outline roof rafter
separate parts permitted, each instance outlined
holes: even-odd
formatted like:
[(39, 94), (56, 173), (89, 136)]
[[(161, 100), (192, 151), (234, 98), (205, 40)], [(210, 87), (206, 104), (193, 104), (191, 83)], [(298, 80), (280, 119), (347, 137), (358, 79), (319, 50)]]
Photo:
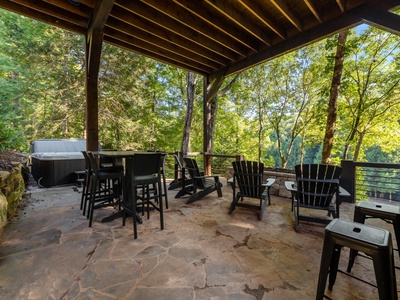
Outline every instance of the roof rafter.
[(281, 13), (301, 32), (303, 27), (300, 21), (294, 14), (283, 0), (270, 0)]
[(224, 1), (209, 0), (205, 0), (206, 3), (211, 6), (223, 15), (239, 26), (253, 36), (266, 45), (271, 45), (271, 36), (266, 35), (265, 31), (262, 30), (253, 23), (244, 17), (243, 12), (238, 11), (230, 4)]
[(255, 2), (251, 0), (238, 0), (238, 2), (254, 15), (257, 18), (270, 29), (281, 38), (284, 40), (287, 38), (286, 30), (279, 25), (272, 17)]

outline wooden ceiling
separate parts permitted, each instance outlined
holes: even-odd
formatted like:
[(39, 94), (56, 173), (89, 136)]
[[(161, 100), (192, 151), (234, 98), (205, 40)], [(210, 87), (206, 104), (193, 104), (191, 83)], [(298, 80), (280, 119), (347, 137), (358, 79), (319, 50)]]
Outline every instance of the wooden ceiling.
[(104, 41), (117, 46), (187, 70), (212, 77), (230, 75), (336, 33), (344, 29), (363, 23), (368, 23), (400, 34), (400, 17), (391, 12), (400, 7), (400, 0), (381, 0), (377, 1), (355, 0), (174, 0), (54, 0), (0, 0), (0, 7), (89, 37), (97, 30)]

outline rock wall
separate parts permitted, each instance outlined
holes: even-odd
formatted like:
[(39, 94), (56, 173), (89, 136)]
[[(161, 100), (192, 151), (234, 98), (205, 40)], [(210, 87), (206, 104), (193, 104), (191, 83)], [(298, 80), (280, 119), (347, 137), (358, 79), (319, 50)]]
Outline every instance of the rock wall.
[(19, 204), (25, 192), (25, 185), (21, 170), (23, 169), (20, 163), (14, 163), (14, 170), (10, 171), (0, 171), (0, 236), (2, 232), (4, 227), (7, 223), (7, 220), (14, 216), (17, 210)]
[[(295, 181), (295, 174), (278, 172), (266, 171), (264, 173), (264, 178), (273, 178), (275, 179), (275, 183), (271, 186), (270, 193), (271, 195), (275, 195), (281, 197), (287, 198), (291, 198), (291, 194), (285, 187), (285, 181)], [(232, 167), (228, 167), (227, 174), (227, 180), (229, 180), (233, 175), (233, 169)]]

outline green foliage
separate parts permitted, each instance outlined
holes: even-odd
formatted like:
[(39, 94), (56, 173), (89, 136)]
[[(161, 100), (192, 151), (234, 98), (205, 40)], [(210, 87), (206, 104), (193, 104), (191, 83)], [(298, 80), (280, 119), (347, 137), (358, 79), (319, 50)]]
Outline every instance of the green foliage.
[[(215, 154), (243, 154), (247, 159), (263, 161), (266, 166), (292, 168), (301, 161), (305, 163), (319, 162), (321, 158), (321, 145), (326, 122), (327, 104), (332, 75), (333, 60), (336, 50), (336, 37), (332, 37), (250, 69), (238, 75), (226, 78), (217, 97), (218, 112), (213, 140)], [(5, 11), (0, 12), (0, 150), (20, 149), (27, 151), (30, 141), (39, 138), (76, 138), (85, 136), (85, 98), (84, 37)], [(186, 110), (186, 72), (104, 43), (99, 76), (99, 136), (102, 148), (180, 151)], [(354, 157), (356, 145), (360, 145), (359, 160), (399, 162), (400, 122), (399, 74), (400, 70), (399, 37), (367, 27), (362, 31), (351, 30), (346, 47), (345, 70), (340, 94), (337, 126), (332, 161), (339, 165), (346, 143), (352, 150), (350, 157)], [(203, 78), (196, 74), (195, 104), (190, 140), (191, 151), (203, 151)], [(354, 141), (348, 138), (354, 129)], [(360, 121), (354, 126), (357, 116)]]

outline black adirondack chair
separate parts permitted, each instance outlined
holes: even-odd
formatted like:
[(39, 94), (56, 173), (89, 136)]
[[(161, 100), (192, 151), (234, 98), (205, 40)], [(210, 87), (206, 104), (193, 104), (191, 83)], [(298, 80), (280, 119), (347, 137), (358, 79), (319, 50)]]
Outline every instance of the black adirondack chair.
[(192, 203), (213, 192), (217, 190), (218, 197), (222, 197), (222, 191), (221, 189), (222, 185), (219, 180), (219, 175), (204, 175), (204, 173), (199, 170), (196, 160), (191, 158), (187, 157), (183, 159), (185, 165), (184, 167), (185, 171), (187, 171), (192, 182), (189, 186), (185, 183), (182, 184), (182, 188), (177, 194), (174, 198), (178, 198), (184, 195), (190, 195), (190, 197), (186, 203), (188, 204)]
[(289, 181), (285, 182), (285, 186), (292, 194), (292, 210), (294, 211), (295, 221), (295, 231), (299, 230), (299, 220), (328, 224), (332, 219), (320, 217), (310, 216), (300, 214), (300, 210), (313, 209), (324, 210), (328, 212), (328, 217), (339, 218), (339, 181), (342, 169), (341, 167), (333, 165), (315, 164), (295, 165), (296, 183)]
[[(267, 201), (270, 206), (270, 188), (275, 180), (268, 178), (265, 184), (263, 179), (264, 171), (264, 164), (254, 161), (236, 161), (232, 162), (234, 173), (232, 185), (233, 191), (233, 199), (229, 211), (229, 215), (233, 212), (237, 206), (242, 207), (259, 210), (259, 220), (262, 220), (266, 207)], [(258, 204), (250, 203), (243, 203), (244, 198), (254, 198), (259, 200)]]

